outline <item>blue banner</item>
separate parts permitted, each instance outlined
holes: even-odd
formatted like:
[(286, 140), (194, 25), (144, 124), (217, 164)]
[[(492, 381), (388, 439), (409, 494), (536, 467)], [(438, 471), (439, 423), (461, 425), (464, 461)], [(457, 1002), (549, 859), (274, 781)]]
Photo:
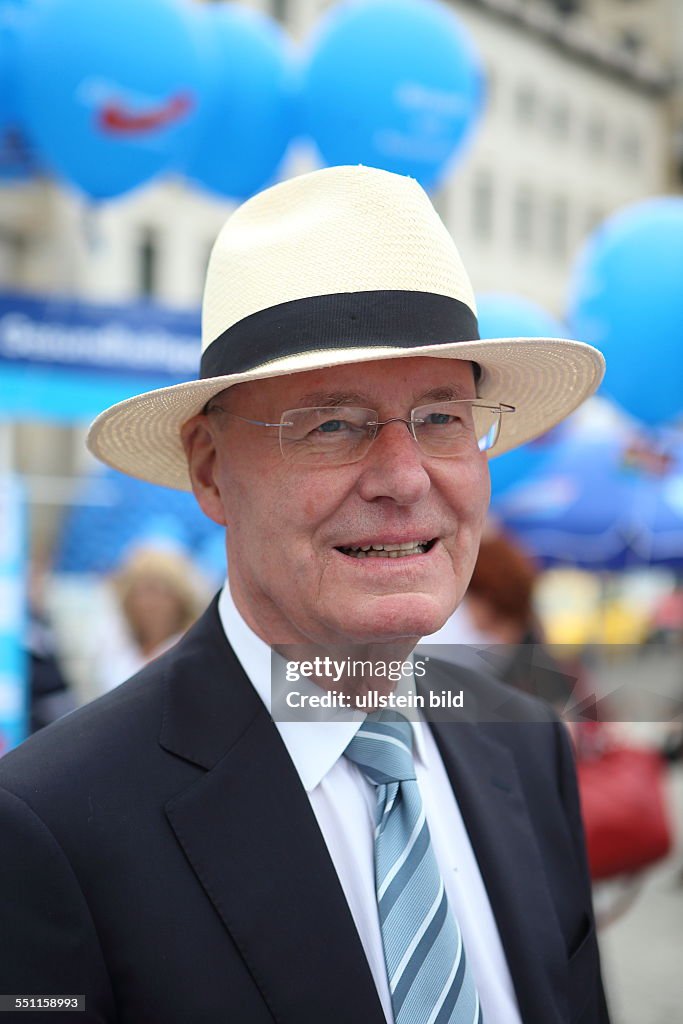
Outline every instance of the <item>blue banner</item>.
[(196, 378), (200, 353), (200, 325), (198, 312), (177, 312), (147, 303), (117, 306), (101, 306), (60, 299), (0, 293), (0, 416), (7, 418), (32, 418), (73, 421), (88, 421), (109, 405), (143, 391)]
[(25, 547), (23, 495), (18, 480), (8, 476), (0, 476), (0, 756), (25, 738), (29, 697), (28, 692), (27, 659), (23, 641), (25, 630)]

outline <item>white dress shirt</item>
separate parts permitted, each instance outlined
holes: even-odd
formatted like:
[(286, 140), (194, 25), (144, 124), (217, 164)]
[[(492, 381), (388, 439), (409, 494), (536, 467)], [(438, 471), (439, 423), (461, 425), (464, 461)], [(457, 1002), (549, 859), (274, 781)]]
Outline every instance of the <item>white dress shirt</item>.
[[(374, 873), (374, 822), (376, 791), (354, 764), (342, 755), (359, 727), (360, 721), (341, 720), (321, 722), (275, 722), (308, 797), (339, 878), (368, 961), (388, 1023), (394, 1022), (377, 907)], [(449, 904), (460, 926), (467, 955), (478, 990), (485, 1024), (522, 1024), (507, 963), (489, 900), (451, 785), (430, 729), (421, 721), (413, 723), (416, 776), (422, 797), (434, 851), (444, 882)], [(246, 674), (270, 713), (271, 706), (271, 650), (246, 624), (239, 613), (226, 583), (219, 599), (219, 615), (226, 635)]]

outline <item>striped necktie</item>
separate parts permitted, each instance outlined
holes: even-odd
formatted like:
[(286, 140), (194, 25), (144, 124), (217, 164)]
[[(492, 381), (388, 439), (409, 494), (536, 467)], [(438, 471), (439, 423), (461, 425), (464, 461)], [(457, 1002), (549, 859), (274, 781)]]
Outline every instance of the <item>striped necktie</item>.
[(365, 777), (377, 790), (375, 841), (375, 876), (379, 916), (395, 1024), (483, 1024), (478, 995), (471, 970), (467, 963), (460, 929), (450, 909), (431, 841), (415, 773), (412, 751), (413, 734), (410, 723), (400, 714), (383, 714), (367, 716), (344, 754), (359, 767)]

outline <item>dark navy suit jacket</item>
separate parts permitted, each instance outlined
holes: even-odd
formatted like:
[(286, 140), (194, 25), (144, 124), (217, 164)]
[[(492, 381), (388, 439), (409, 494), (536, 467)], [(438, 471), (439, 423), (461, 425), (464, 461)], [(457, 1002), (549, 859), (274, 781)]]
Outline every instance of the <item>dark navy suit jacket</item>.
[[(354, 923), (308, 798), (278, 732), (224, 637), (215, 603), (177, 646), (119, 688), (45, 729), (0, 760), (0, 994), (85, 994), (86, 1012), (57, 1015), (81, 1024), (384, 1024), (384, 1016)], [(433, 724), (432, 728), (472, 842), (507, 957), (524, 1024), (603, 1024), (607, 1022), (572, 757), (565, 730), (545, 706), (486, 677), (442, 664), (431, 667), (430, 686), (465, 690), (471, 717), (489, 721)], [(22, 1012), (2, 1019), (45, 1022), (45, 1015)]]

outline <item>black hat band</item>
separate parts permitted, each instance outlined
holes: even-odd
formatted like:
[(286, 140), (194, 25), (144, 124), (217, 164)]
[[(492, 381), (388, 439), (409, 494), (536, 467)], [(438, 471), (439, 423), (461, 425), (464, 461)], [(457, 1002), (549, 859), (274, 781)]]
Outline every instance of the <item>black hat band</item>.
[(382, 290), (331, 294), (288, 301), (247, 316), (226, 330), (208, 346), (201, 358), (200, 379), (244, 373), (277, 359), (315, 351), (354, 348), (395, 347), (406, 348), (480, 340), (476, 316), (466, 304), (451, 297), (430, 293), (401, 290)]

